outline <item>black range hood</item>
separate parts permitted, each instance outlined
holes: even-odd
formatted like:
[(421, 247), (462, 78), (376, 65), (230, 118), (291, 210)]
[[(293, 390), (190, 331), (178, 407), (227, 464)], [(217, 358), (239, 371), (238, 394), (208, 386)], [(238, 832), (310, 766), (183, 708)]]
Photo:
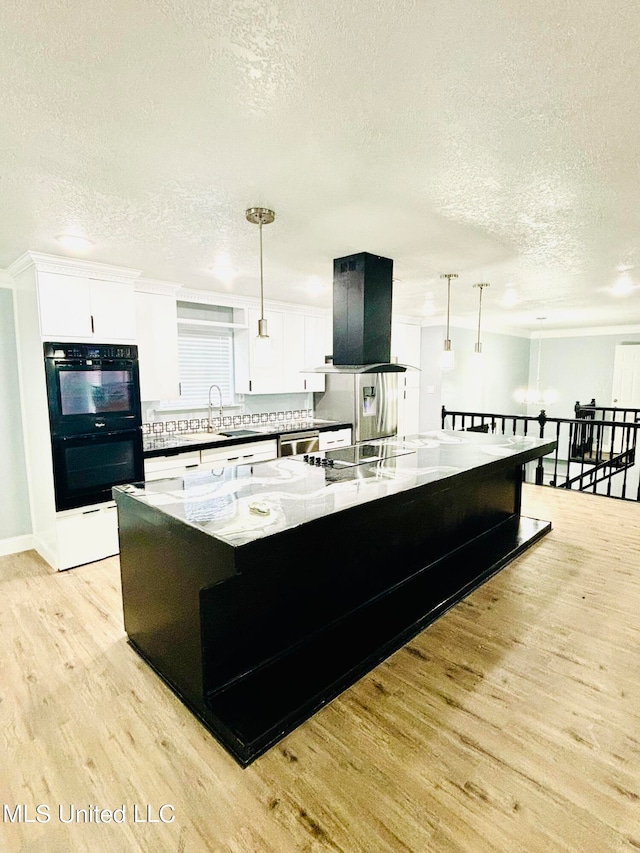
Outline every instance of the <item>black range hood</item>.
[(333, 362), (311, 369), (315, 373), (366, 373), (405, 372), (408, 366), (391, 363), (391, 321), (393, 260), (365, 252), (334, 259), (333, 298)]

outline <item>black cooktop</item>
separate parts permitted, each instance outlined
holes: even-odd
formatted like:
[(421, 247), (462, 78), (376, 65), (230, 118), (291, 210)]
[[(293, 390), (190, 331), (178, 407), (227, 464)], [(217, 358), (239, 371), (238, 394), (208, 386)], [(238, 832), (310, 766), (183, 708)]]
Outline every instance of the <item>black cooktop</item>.
[(362, 444), (332, 450), (322, 451), (291, 457), (295, 460), (317, 465), (328, 466), (336, 468), (349, 468), (381, 461), (412, 453), (412, 449), (402, 449), (390, 447), (380, 443), (369, 442)]

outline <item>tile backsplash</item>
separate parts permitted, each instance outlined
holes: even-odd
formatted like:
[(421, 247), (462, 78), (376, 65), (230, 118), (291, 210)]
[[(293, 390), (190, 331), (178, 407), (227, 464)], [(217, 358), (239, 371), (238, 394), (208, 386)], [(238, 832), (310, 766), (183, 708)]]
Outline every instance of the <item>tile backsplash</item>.
[[(212, 417), (212, 423), (214, 427), (236, 427), (284, 422), (312, 420), (314, 414), (313, 409), (288, 409), (286, 410), (223, 416), (222, 420), (218, 417)], [(161, 420), (154, 420), (143, 423), (143, 433), (147, 435), (156, 435), (199, 432), (208, 429), (208, 417), (197, 417), (166, 419)]]

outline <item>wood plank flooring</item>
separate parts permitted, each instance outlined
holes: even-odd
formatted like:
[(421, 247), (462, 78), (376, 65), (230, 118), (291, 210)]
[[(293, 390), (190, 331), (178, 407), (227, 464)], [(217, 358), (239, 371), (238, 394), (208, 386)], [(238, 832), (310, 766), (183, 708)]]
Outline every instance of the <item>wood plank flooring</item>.
[[(252, 765), (242, 771), (127, 645), (122, 624), (117, 558), (55, 574), (32, 552), (0, 558), (0, 807), (24, 806), (29, 820), (36, 821), (36, 806), (49, 806), (49, 823), (0, 821), (0, 850), (46, 853), (165, 853), (317, 853), (404, 853), (582, 851), (640, 851), (640, 505), (583, 494), (525, 486), (524, 513), (553, 521), (553, 532)], [(117, 809), (125, 805), (125, 823), (62, 822), (71, 809)], [(139, 818), (156, 817), (162, 804), (171, 823), (141, 822)]]

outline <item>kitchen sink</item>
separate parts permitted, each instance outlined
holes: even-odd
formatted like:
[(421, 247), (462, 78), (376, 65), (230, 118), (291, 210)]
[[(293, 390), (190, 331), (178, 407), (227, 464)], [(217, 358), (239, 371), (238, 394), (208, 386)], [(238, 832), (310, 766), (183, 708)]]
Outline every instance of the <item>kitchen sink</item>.
[(199, 443), (206, 441), (212, 441), (212, 442), (225, 440), (229, 437), (226, 434), (218, 433), (200, 432), (202, 433), (194, 433), (184, 434), (182, 437), (187, 440)]
[(239, 429), (232, 429), (217, 433), (202, 432), (185, 434), (183, 438), (199, 443), (206, 441), (220, 441), (235, 437), (244, 437), (252, 435), (262, 435), (260, 431), (256, 430), (237, 428)]

